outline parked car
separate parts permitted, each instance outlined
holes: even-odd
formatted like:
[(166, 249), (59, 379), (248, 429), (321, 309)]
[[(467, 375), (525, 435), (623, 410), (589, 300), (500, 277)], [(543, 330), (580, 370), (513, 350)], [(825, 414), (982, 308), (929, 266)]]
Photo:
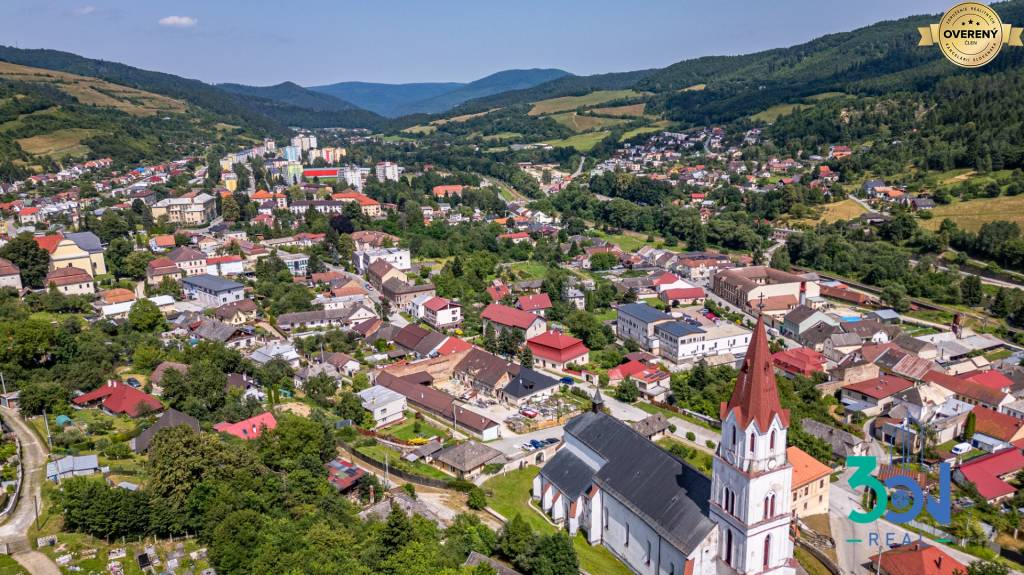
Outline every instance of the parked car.
[(545, 444), (540, 441), (536, 439), (534, 439), (530, 441), (530, 445), (537, 449), (543, 448)]
[(126, 379), (126, 383), (132, 387), (136, 388), (140, 388), (142, 387), (141, 383), (137, 378), (133, 377), (129, 377)]
[(525, 408), (519, 411), (524, 416), (532, 419), (538, 416), (539, 412), (533, 409)]
[(524, 443), (521, 447), (528, 452), (536, 449), (534, 446), (529, 443)]

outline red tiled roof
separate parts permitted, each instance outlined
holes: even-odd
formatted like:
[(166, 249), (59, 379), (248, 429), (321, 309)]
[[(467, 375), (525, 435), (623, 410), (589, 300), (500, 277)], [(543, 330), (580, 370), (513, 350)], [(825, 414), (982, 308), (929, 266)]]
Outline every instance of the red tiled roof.
[(558, 331), (551, 330), (526, 341), (534, 356), (562, 363), (568, 362), (590, 352), (587, 346), (579, 339), (564, 334)]
[(55, 250), (60, 241), (64, 239), (61, 233), (42, 236), (36, 236), (33, 238), (39, 247), (52, 254)]
[(437, 350), (438, 355), (443, 356), (468, 350), (473, 347), (471, 344), (457, 337), (449, 337)]
[(81, 269), (74, 267), (62, 267), (49, 272), (46, 277), (45, 282), (47, 285), (52, 284), (59, 286), (91, 282), (93, 281), (92, 276), (87, 272)]
[(662, 293), (665, 299), (672, 300), (684, 300), (704, 298), (706, 294), (704, 289), (700, 287), (691, 287), (689, 288), (674, 288), (666, 290)]
[(552, 308), (552, 303), (547, 293), (541, 293), (541, 294), (521, 296), (518, 300), (518, 305), (521, 310), (530, 312), (538, 310), (544, 310)]
[(486, 288), (486, 291), (493, 301), (499, 301), (507, 295), (511, 293), (511, 291), (504, 283), (499, 283), (496, 285), (493, 283)]
[[(915, 542), (894, 548), (881, 554), (880, 567), (881, 572), (887, 575), (953, 575), (957, 573), (967, 573), (967, 567), (937, 547), (920, 542)], [(879, 555), (875, 555), (870, 558), (872, 566), (879, 562)]]
[(18, 267), (10, 261), (6, 259), (0, 257), (0, 276), (4, 276), (19, 275), (20, 271)]
[(966, 379), (957, 378), (941, 372), (932, 370), (924, 375), (924, 381), (933, 382), (959, 395), (973, 399), (990, 405), (997, 406), (1008, 396), (1000, 390), (991, 388)]
[(964, 379), (992, 389), (999, 390), (1008, 389), (1013, 385), (1013, 381), (1000, 372), (992, 370), (984, 372), (976, 373), (964, 377)]
[(423, 304), (425, 308), (429, 309), (435, 312), (440, 311), (451, 305), (459, 306), (459, 304), (450, 301), (444, 298), (435, 296)]
[(241, 262), (242, 260), (241, 256), (235, 255), (226, 255), (224, 256), (219, 256), (211, 257), (207, 258), (207, 264), (210, 265), (229, 263)]
[(792, 477), (792, 490), (824, 477), (828, 477), (832, 472), (832, 468), (816, 459), (799, 448), (794, 446), (787, 447), (787, 459), (793, 468)]
[(1024, 453), (1020, 448), (1014, 447), (975, 458), (960, 466), (959, 471), (967, 480), (975, 484), (980, 494), (988, 500), (994, 499), (1015, 493), (1016, 488), (999, 478), (1024, 469)]
[(863, 394), (876, 399), (883, 399), (905, 390), (913, 386), (912, 382), (905, 379), (889, 375), (882, 375), (880, 377), (855, 383), (844, 387), (843, 389), (849, 389)]
[(481, 318), (485, 319), (504, 326), (513, 327), (525, 330), (529, 328), (539, 317), (531, 313), (500, 304), (489, 304), (481, 314)]
[(761, 432), (766, 432), (770, 426), (774, 417), (778, 417), (785, 428), (789, 425), (789, 410), (781, 408), (776, 381), (762, 315), (759, 316), (732, 395), (728, 403), (722, 403), (720, 410), (720, 418), (724, 422), (729, 413), (735, 412), (737, 422), (740, 428), (746, 428), (752, 420)]
[(126, 414), (134, 418), (145, 412), (147, 407), (150, 410), (162, 410), (162, 404), (154, 397), (142, 391), (120, 382), (111, 381), (106, 384), (94, 390), (77, 397), (72, 400), (75, 405), (84, 406), (98, 402), (102, 403), (103, 408), (114, 414)]
[(522, 239), (529, 238), (529, 232), (514, 232), (512, 233), (503, 233), (498, 236), (499, 239), (508, 239), (512, 240), (517, 239)]
[(273, 414), (269, 412), (265, 412), (256, 416), (234, 423), (222, 422), (213, 426), (214, 430), (226, 433), (242, 439), (254, 439), (260, 437), (264, 429), (272, 430), (276, 428), (277, 422)]
[(461, 195), (463, 190), (463, 185), (437, 185), (432, 190), (433, 195), (437, 197), (441, 197), (452, 194)]
[(440, 390), (428, 386), (415, 383), (407, 379), (395, 376), (387, 371), (382, 371), (378, 375), (374, 383), (392, 390), (405, 396), (408, 401), (434, 412), (447, 420), (455, 417), (458, 424), (480, 433), (490, 428), (498, 426), (498, 423), (480, 414), (469, 410), (457, 403), (453, 408), (454, 397)]
[(801, 347), (802, 348), (791, 349), (778, 352), (772, 355), (773, 364), (778, 368), (789, 373), (798, 374), (808, 376), (816, 372), (824, 371), (824, 366), (826, 359), (822, 354), (812, 349)]
[(975, 431), (1003, 441), (1010, 442), (1020, 438), (1024, 422), (1012, 416), (992, 410), (982, 406), (975, 406), (972, 411), (975, 416), (976, 424)]
[(676, 282), (681, 279), (675, 275), (669, 272), (665, 272), (655, 279), (654, 278), (653, 285), (658, 286), (666, 284), (671, 284)]

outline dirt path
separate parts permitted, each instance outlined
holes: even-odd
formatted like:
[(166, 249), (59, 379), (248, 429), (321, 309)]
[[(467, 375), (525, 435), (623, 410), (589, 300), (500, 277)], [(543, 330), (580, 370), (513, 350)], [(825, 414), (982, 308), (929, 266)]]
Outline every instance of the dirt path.
[(18, 503), (14, 511), (0, 528), (0, 543), (6, 543), (13, 552), (12, 557), (34, 575), (60, 574), (59, 568), (45, 555), (33, 550), (27, 536), (35, 517), (35, 502), (40, 500), (41, 489), (48, 452), (47, 448), (30, 427), (17, 413), (7, 408), (0, 407), (0, 415), (9, 427), (13, 429), (21, 443), (25, 480)]

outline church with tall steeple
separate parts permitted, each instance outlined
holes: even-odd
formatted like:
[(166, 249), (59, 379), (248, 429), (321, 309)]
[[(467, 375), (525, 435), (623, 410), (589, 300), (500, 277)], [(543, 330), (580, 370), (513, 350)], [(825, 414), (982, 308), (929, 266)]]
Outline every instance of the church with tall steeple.
[(653, 443), (628, 424), (605, 413), (600, 391), (595, 392), (591, 410), (566, 423), (563, 445), (535, 477), (531, 492), (539, 508), (574, 535), (581, 533), (591, 545), (603, 545), (634, 572), (642, 575), (794, 574), (793, 544), (790, 538), (792, 469), (786, 458), (786, 438), (790, 414), (781, 407), (763, 320), (759, 318), (730, 400), (721, 406), (722, 438), (714, 456), (712, 479)]

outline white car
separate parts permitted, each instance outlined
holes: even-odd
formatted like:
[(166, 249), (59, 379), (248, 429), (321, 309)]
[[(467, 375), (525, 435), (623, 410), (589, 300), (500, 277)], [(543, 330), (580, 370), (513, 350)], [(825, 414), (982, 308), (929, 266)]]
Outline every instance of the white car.
[(973, 449), (972, 444), (964, 442), (956, 445), (951, 449), (951, 453), (956, 456), (960, 456), (969, 452)]

